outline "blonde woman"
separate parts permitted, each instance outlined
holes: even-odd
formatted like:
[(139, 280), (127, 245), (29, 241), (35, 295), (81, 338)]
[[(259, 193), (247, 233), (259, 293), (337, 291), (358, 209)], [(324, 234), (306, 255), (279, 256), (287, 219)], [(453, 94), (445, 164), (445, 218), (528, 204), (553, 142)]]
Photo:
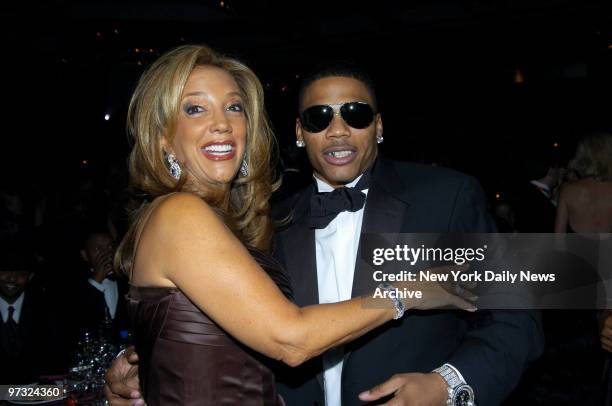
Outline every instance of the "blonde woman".
[(598, 132), (581, 139), (578, 145), (576, 153), (568, 168), (569, 181), (562, 186), (559, 199), (555, 227), (555, 232), (563, 233), (569, 230), (579, 233), (612, 233), (612, 133)]
[(424, 300), (404, 301), (385, 299), (386, 306), (366, 306), (366, 297), (338, 303), (298, 308), (281, 291), (289, 292), (282, 270), (266, 253), (270, 248), (272, 225), (268, 215), (268, 201), (273, 189), (270, 158), (273, 139), (265, 114), (261, 84), (249, 68), (234, 59), (221, 56), (205, 46), (183, 46), (161, 56), (141, 78), (130, 103), (128, 122), (134, 145), (130, 158), (131, 185), (149, 198), (134, 215), (134, 222), (119, 249), (115, 263), (131, 277), (130, 308), (139, 360), (140, 385), (148, 405), (274, 405), (282, 402), (276, 394), (273, 375), (261, 360), (266, 357), (296, 366), (330, 348), (353, 339), (401, 314), (401, 308), (429, 308), (449, 304), (471, 310), (472, 305), (435, 284), (412, 287), (423, 290)]
[[(612, 134), (605, 132), (596, 132), (580, 139), (576, 152), (568, 167), (568, 176), (570, 180), (562, 186), (559, 199), (555, 227), (555, 232), (560, 233), (572, 232), (583, 235), (583, 239), (574, 247), (584, 252), (597, 252), (598, 248), (597, 243), (591, 239), (596, 235), (600, 238), (606, 238), (605, 233), (612, 233)], [(599, 332), (602, 348), (609, 353), (612, 352), (612, 311), (606, 310), (599, 313)], [(596, 336), (595, 316), (586, 310), (576, 314), (583, 323), (573, 330), (582, 332), (581, 341), (587, 342)], [(612, 404), (612, 363), (608, 354), (606, 361), (604, 385), (602, 396), (606, 399), (603, 404)], [(600, 353), (587, 349), (583, 359), (589, 356), (593, 359), (585, 370), (599, 366)], [(562, 329), (567, 330), (569, 318), (566, 314)], [(592, 323), (588, 323), (587, 316), (591, 316)]]

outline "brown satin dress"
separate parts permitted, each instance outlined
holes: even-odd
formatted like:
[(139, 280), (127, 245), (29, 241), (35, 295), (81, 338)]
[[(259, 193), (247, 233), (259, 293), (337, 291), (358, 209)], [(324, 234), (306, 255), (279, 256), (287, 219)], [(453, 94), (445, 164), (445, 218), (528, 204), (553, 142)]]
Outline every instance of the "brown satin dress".
[(139, 355), (139, 380), (148, 406), (166, 405), (210, 405), (277, 406), (285, 404), (276, 392), (274, 376), (270, 369), (262, 363), (263, 357), (238, 343), (202, 312), (177, 288), (130, 286), (129, 311), (133, 326), (136, 349)]

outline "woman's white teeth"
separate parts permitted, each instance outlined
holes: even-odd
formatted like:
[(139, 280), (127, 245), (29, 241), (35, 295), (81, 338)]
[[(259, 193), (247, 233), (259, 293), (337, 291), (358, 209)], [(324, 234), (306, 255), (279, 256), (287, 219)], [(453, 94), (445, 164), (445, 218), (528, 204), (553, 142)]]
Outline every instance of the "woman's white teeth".
[(352, 151), (333, 151), (329, 153), (329, 154), (336, 158), (343, 158), (348, 156), (352, 154), (354, 152)]
[(232, 151), (233, 147), (229, 144), (213, 144), (215, 145), (210, 145), (206, 147), (205, 146), (205, 151), (209, 152), (218, 153), (226, 153)]

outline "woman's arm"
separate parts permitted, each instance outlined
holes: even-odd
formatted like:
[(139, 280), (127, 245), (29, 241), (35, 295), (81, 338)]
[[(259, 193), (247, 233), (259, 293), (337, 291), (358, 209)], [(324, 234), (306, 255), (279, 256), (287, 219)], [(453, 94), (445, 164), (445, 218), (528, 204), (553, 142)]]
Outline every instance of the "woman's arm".
[[(203, 311), (231, 335), (250, 347), (268, 356), (294, 366), (331, 348), (351, 340), (391, 319), (396, 314), (392, 305), (365, 309), (365, 298), (359, 298), (338, 303), (312, 306), (300, 308), (287, 300), (274, 283), (259, 266), (239, 240), (234, 236), (208, 205), (199, 198), (189, 194), (176, 194), (167, 199), (155, 209), (144, 230), (138, 251), (135, 273), (148, 272), (146, 268), (138, 269), (139, 258), (144, 251), (156, 258), (145, 262), (156, 264), (159, 274), (170, 284), (176, 285), (183, 292)], [(458, 298), (454, 303), (466, 308), (472, 306)]]

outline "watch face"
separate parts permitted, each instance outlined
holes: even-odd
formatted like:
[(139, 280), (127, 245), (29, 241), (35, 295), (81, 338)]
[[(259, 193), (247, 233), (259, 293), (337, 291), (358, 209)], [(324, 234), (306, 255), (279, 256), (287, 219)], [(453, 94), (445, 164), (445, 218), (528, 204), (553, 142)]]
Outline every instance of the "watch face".
[(474, 398), (472, 389), (464, 385), (464, 387), (459, 387), (455, 392), (453, 402), (453, 406), (472, 406)]

